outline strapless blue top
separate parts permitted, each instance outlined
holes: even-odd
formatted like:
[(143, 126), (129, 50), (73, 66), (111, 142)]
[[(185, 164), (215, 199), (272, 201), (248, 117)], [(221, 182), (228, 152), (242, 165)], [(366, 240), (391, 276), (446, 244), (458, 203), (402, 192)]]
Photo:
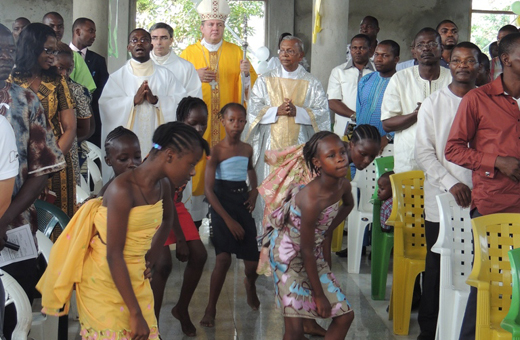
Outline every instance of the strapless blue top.
[(223, 161), (218, 164), (216, 168), (215, 179), (219, 180), (236, 181), (246, 181), (247, 177), (248, 161), (249, 161), (248, 157), (242, 156), (234, 156)]

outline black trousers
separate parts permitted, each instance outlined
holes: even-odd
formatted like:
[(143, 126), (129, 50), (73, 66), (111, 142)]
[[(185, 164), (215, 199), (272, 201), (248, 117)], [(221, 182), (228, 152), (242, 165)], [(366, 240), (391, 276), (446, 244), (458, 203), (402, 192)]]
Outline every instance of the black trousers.
[(440, 275), (440, 254), (434, 253), (431, 250), (432, 246), (436, 243), (439, 232), (439, 222), (432, 222), (425, 220), (425, 234), (427, 250), (422, 290), (421, 301), (418, 314), (418, 320), (422, 336), (427, 337), (435, 338), (439, 307)]
[[(459, 340), (474, 340), (475, 338), (476, 319), (477, 305), (477, 288), (471, 287), (464, 316), (463, 318)], [(471, 211), (471, 218), (474, 218), (482, 216), (476, 209)]]

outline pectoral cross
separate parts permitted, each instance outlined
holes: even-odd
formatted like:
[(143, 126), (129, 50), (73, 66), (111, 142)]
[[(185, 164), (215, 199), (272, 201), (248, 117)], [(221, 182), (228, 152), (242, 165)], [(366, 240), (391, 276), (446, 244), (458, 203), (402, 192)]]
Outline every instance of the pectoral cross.
[(219, 83), (214, 80), (216, 79), (214, 79), (210, 82), (209, 83), (210, 87), (211, 85), (212, 90), (214, 90), (218, 84)]

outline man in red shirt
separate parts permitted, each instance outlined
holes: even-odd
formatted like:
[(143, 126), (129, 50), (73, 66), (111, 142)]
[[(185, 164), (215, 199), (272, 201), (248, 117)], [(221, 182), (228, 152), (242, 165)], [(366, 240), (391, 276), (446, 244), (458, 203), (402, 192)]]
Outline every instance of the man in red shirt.
[[(471, 218), (494, 213), (520, 213), (520, 57), (520, 33), (513, 33), (504, 37), (499, 45), (499, 56), (503, 69), (503, 74), (490, 83), (471, 91), (464, 96), (459, 107), (446, 144), (445, 155), (447, 160), (473, 171), (472, 178), (473, 186), (471, 210)], [(476, 305), (476, 288), (471, 288), (460, 336), (460, 340), (475, 339)]]

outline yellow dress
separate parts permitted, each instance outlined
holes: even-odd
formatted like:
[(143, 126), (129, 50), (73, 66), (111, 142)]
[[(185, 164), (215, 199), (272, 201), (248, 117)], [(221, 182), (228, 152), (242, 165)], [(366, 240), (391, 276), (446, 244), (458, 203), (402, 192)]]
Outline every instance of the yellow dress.
[[(69, 301), (75, 284), (82, 339), (89, 340), (99, 339), (130, 340), (130, 318), (128, 309), (113, 281), (106, 258), (107, 208), (102, 206), (102, 198), (90, 200), (80, 208), (53, 246), (47, 269), (36, 287), (42, 294), (43, 313), (54, 315), (68, 314)], [(153, 295), (149, 280), (144, 278), (146, 252), (150, 249), (152, 238), (162, 222), (163, 211), (162, 200), (155, 204), (135, 207), (130, 212), (125, 247), (123, 252), (133, 288), (144, 317), (150, 328), (150, 339), (158, 339), (159, 335), (154, 310)]]
[[(216, 80), (218, 84), (214, 89), (207, 83), (202, 83), (203, 100), (208, 107), (208, 127), (204, 135), (204, 139), (213, 147), (225, 137), (225, 131), (220, 121), (217, 116), (221, 108), (225, 105), (232, 102), (240, 103), (242, 87), (241, 83), (240, 62), (243, 58), (243, 52), (241, 48), (234, 44), (224, 41), (218, 51), (214, 52), (210, 52), (198, 41), (197, 43), (189, 46), (182, 52), (180, 56), (194, 65), (195, 69), (207, 67), (214, 71), (217, 69), (217, 76)], [(195, 168), (196, 174), (193, 178), (193, 196), (204, 195), (204, 174), (206, 163), (206, 158), (202, 158)], [(250, 70), (251, 83), (250, 88), (251, 90), (257, 78), (257, 74), (251, 65)]]

